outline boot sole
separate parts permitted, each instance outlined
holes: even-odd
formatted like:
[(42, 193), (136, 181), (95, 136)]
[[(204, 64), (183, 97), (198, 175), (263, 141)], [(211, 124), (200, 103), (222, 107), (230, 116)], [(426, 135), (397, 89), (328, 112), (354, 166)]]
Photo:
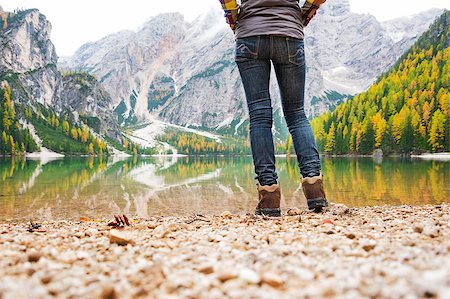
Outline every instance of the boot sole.
[(308, 209), (315, 212), (315, 213), (319, 213), (323, 211), (322, 210), (323, 208), (328, 206), (328, 203), (326, 199), (322, 198), (315, 198), (313, 199), (308, 199), (307, 202), (308, 205)]
[(280, 208), (263, 208), (261, 209), (256, 209), (255, 214), (256, 215), (274, 217), (279, 217), (281, 216), (281, 212)]

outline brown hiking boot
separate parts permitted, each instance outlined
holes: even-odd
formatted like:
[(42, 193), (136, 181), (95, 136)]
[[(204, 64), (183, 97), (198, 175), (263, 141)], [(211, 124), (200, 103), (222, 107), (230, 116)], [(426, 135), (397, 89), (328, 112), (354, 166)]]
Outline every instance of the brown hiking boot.
[(313, 211), (317, 213), (321, 212), (323, 208), (328, 206), (327, 200), (325, 194), (323, 184), (323, 178), (321, 173), (319, 176), (310, 177), (306, 177), (302, 179), (302, 188), (305, 196), (307, 200), (308, 208)]
[(266, 216), (279, 217), (281, 213), (280, 208), (280, 200), (281, 196), (279, 184), (275, 184), (268, 186), (262, 186), (258, 184), (257, 187), (259, 195), (259, 202), (255, 212), (256, 215), (262, 215)]

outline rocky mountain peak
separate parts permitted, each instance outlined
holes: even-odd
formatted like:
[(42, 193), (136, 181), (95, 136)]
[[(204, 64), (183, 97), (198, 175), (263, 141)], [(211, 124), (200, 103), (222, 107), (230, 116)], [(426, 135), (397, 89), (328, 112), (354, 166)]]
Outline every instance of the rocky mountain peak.
[(3, 76), (10, 75), (18, 76), (21, 85), (27, 87), (26, 90), (18, 85), (12, 86), (13, 90), (21, 101), (36, 101), (48, 106), (53, 105), (57, 110), (62, 107), (60, 100), (61, 79), (57, 70), (57, 55), (53, 44), (50, 39), (51, 29), (51, 25), (44, 15), (40, 13), (37, 9), (29, 9), (7, 14), (7, 21), (0, 30), (0, 39), (2, 42), (0, 45), (0, 72)]
[(150, 34), (159, 37), (171, 32), (174, 32), (174, 30), (178, 30), (186, 25), (186, 23), (182, 14), (178, 12), (174, 13), (167, 13), (159, 14), (153, 17), (146, 22), (142, 26), (138, 31), (138, 35), (148, 35)]
[[(389, 36), (396, 42), (398, 42), (406, 38), (412, 38), (420, 36), (421, 32), (423, 32), (427, 30), (429, 26), (429, 20), (435, 19), (437, 15), (441, 15), (444, 10), (436, 8), (432, 8), (428, 10), (421, 13), (382, 22), (381, 24)], [(414, 25), (415, 28), (411, 28), (412, 20), (415, 20)]]
[(348, 0), (328, 0), (321, 8), (319, 11), (322, 15), (323, 14), (331, 16), (342, 16), (350, 13), (350, 4)]
[(26, 71), (38, 69), (50, 64), (56, 65), (57, 59), (55, 48), (50, 39), (51, 29), (51, 25), (44, 15), (40, 13), (36, 8), (31, 10), (20, 11), (15, 14), (10, 14), (9, 19), (9, 24), (4, 28), (0, 32), (2, 43), (0, 46), (0, 52), (2, 59), (0, 65), (0, 71), (8, 70), (21, 73)]

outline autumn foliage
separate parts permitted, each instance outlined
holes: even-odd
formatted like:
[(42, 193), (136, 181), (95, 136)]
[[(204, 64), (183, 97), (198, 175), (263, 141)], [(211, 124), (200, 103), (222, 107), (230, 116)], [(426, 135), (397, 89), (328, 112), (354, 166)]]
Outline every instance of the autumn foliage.
[(388, 153), (405, 153), (431, 151), (431, 152), (450, 151), (450, 94), (449, 90), (450, 82), (450, 61), (449, 12), (445, 12), (418, 41), (392, 68), (389, 72), (381, 76), (367, 91), (340, 105), (333, 112), (329, 112), (313, 120), (312, 124), (319, 148), (325, 152), (335, 154), (371, 154), (376, 148)]
[(17, 117), (14, 105), (11, 99), (11, 90), (9, 86), (6, 82), (2, 82), (0, 88), (0, 135), (1, 133), (0, 142), (0, 155), (12, 155), (23, 154), (26, 152), (31, 152), (37, 150), (37, 146), (30, 133), (27, 128), (23, 129), (22, 128)]

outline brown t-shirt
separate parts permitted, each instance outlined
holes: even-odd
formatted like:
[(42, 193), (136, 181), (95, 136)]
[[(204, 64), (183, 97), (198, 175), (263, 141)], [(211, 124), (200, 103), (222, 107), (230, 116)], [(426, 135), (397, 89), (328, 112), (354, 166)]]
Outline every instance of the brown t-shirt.
[(272, 35), (294, 37), (294, 38), (303, 39), (304, 35), (303, 30), (303, 24), (301, 16), (301, 11), (299, 5), (298, 0), (243, 0), (238, 18), (238, 22), (235, 32), (236, 38), (240, 38), (259, 35)]

